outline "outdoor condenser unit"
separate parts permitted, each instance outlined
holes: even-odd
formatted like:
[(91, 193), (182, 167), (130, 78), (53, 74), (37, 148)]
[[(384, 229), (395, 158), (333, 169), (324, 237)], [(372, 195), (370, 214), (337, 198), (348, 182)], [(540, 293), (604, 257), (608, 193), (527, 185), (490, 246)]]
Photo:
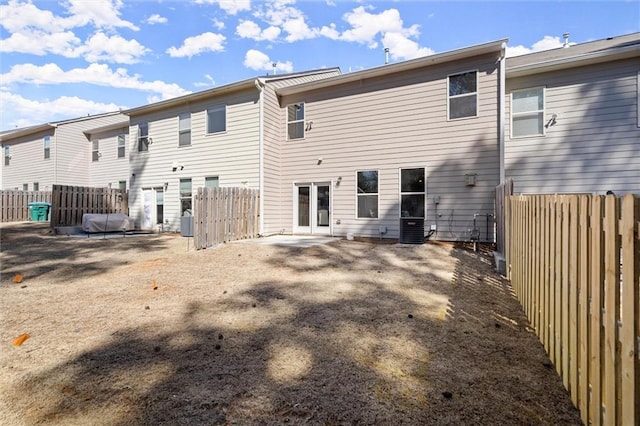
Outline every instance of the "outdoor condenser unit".
[(400, 218), (400, 235), (399, 242), (405, 244), (424, 244), (424, 219), (420, 218), (416, 218), (412, 219), (408, 218)]

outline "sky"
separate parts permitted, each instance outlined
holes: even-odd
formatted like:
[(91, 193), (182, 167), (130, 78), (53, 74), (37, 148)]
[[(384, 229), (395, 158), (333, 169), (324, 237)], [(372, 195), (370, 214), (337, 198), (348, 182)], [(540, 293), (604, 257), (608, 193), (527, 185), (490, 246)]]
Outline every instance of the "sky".
[(580, 43), (640, 31), (640, 0), (576, 1), (487, 1), (267, 0), (75, 0), (53, 1), (0, 0), (0, 131), (131, 108), (247, 79), (274, 73), (278, 74), (338, 66), (345, 73), (383, 65), (385, 60), (384, 48), (389, 48), (390, 63), (508, 38), (507, 56), (560, 47), (567, 32), (571, 43)]

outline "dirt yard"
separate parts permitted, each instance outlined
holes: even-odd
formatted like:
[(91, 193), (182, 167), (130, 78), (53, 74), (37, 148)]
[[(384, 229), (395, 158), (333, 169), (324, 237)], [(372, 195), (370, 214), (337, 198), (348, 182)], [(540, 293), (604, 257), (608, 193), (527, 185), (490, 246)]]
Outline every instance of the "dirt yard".
[[(196, 252), (190, 239), (169, 235), (108, 239), (85, 239), (50, 235), (47, 224), (26, 223), (1, 226), (0, 337), (0, 425), (197, 425), (201, 424), (428, 425), (448, 424), (501, 425), (580, 424), (579, 417), (553, 368), (528, 324), (507, 282), (493, 271), (490, 257), (441, 243), (412, 246), (343, 240), (304, 249), (234, 243)], [(21, 346), (13, 346), (13, 340), (25, 332), (31, 335)], [(24, 276), (21, 283), (12, 282), (17, 272)]]

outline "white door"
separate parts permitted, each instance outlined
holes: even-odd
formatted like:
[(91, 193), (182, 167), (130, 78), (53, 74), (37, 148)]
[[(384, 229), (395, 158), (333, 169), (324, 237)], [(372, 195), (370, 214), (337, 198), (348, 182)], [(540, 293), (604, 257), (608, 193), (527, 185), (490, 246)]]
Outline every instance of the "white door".
[(143, 188), (143, 229), (148, 230), (154, 229), (158, 224), (162, 224), (164, 219), (164, 192), (162, 187), (156, 188)]
[(331, 235), (331, 182), (317, 182), (319, 183), (298, 184), (294, 185), (294, 224), (293, 229), (294, 233), (303, 234), (314, 234)]

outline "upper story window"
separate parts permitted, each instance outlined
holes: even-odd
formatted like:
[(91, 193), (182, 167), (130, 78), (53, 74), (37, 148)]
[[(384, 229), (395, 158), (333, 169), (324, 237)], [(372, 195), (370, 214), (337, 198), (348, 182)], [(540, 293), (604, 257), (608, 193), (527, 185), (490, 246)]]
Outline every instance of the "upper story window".
[(183, 113), (178, 116), (179, 128), (179, 146), (187, 146), (191, 145), (191, 113)]
[(226, 132), (226, 105), (219, 106), (213, 107), (207, 110), (207, 134)]
[(361, 171), (357, 172), (357, 218), (378, 218), (378, 170), (370, 170), (368, 171)]
[(544, 135), (544, 88), (540, 87), (514, 91), (511, 94), (511, 138)]
[(148, 151), (149, 147), (148, 125), (145, 121), (138, 124), (138, 151), (143, 152)]
[(125, 150), (126, 148), (125, 136), (126, 135), (122, 134), (117, 136), (117, 157), (120, 158), (124, 158), (126, 154)]
[(477, 71), (467, 72), (448, 76), (448, 117), (450, 120), (477, 116), (478, 103), (477, 88)]
[(400, 193), (401, 203), (401, 217), (420, 218), (425, 218), (425, 197), (426, 193), (425, 168), (412, 168), (410, 169), (401, 169), (400, 173), (401, 175)]
[(300, 139), (304, 138), (304, 123), (305, 119), (304, 108), (304, 103), (298, 103), (298, 104), (287, 105), (287, 139), (289, 140)]
[(92, 140), (92, 161), (94, 162), (99, 161), (100, 156), (99, 147), (99, 140), (95, 139), (97, 140)]
[(5, 166), (9, 166), (10, 164), (11, 155), (10, 154), (10, 148), (9, 146), (5, 146), (4, 149), (4, 164)]
[(51, 140), (50, 136), (45, 136), (43, 139), (43, 145), (44, 155), (44, 159), (48, 159), (50, 158), (50, 154)]

